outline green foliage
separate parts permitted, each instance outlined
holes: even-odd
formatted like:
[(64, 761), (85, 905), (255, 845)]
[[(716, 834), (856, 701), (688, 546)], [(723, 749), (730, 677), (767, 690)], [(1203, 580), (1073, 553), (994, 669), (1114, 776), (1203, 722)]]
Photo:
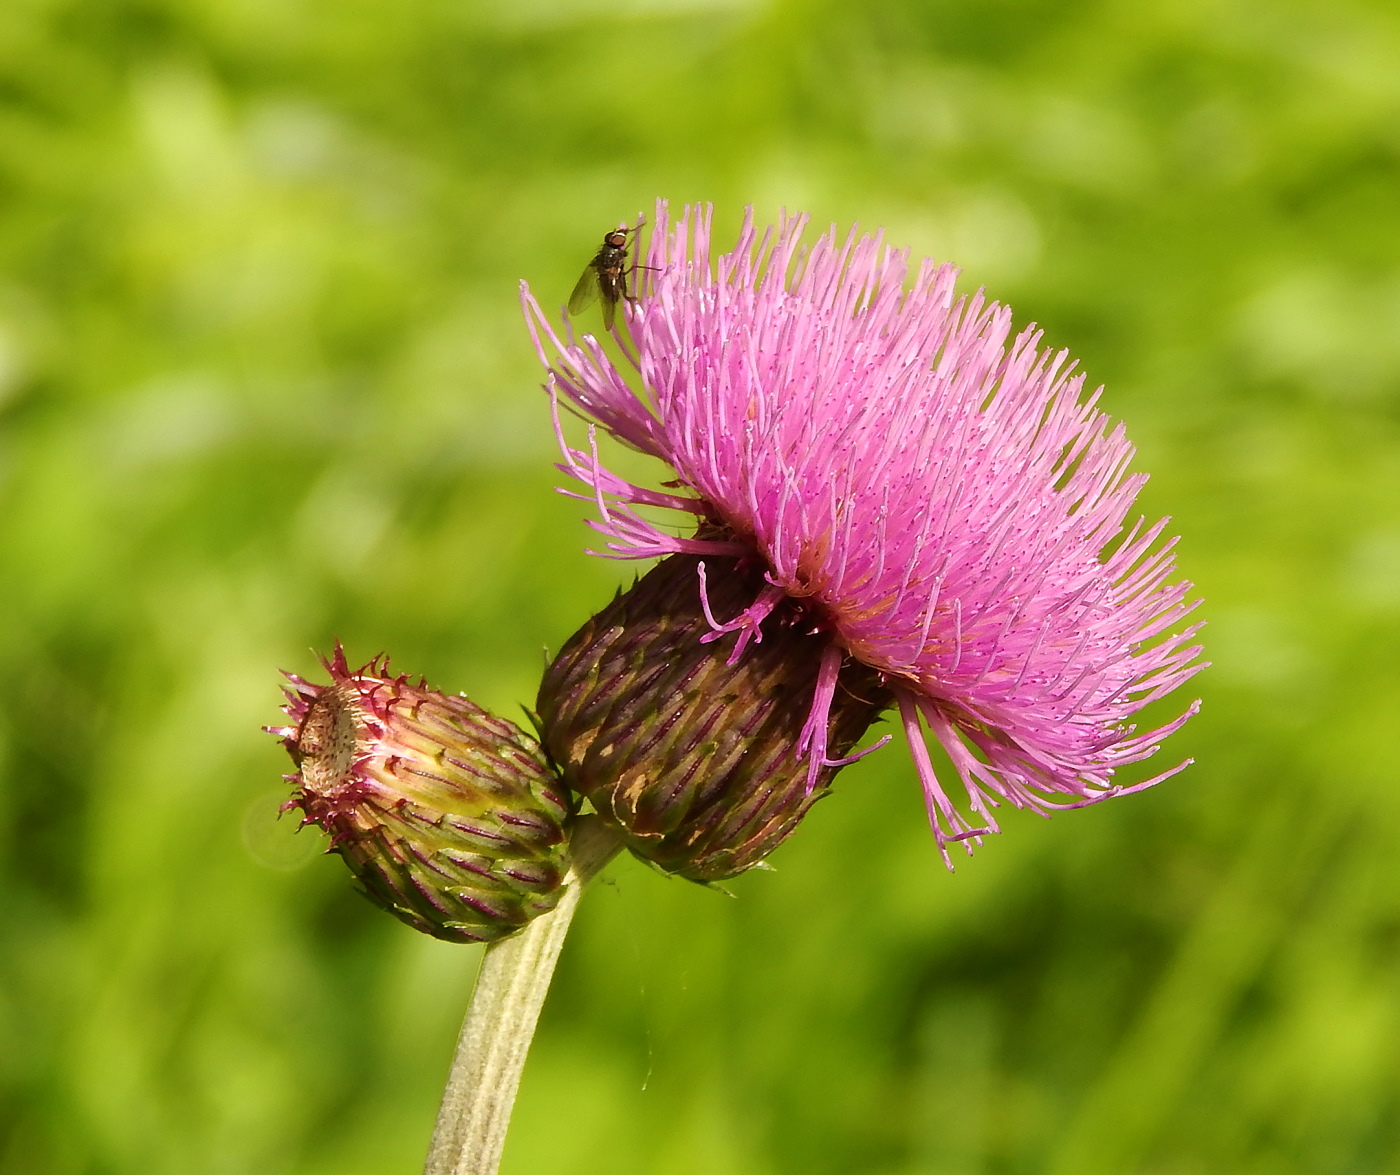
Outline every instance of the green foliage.
[(1183, 567), (1208, 598), (1206, 710), (1165, 752), (1199, 763), (1156, 791), (1043, 822), (1025, 815), (947, 876), (926, 834), (912, 767), (894, 747), (850, 769), (773, 864), (733, 884), (736, 900), (620, 862), (585, 903), (526, 1075), (505, 1169), (514, 1175), (1128, 1175), (1364, 1175), (1400, 1167), (1400, 796), (1396, 765), (1400, 707), (1400, 14), (1382, 0), (1105, 0), (871, 0), (617, 0), (8, 0), (0, 6), (0, 647), (4, 668), (0, 971), (0, 1169), (20, 1175), (381, 1175), (418, 1170), (476, 953), (420, 937), (354, 896), (342, 865), (275, 817), (283, 752), (256, 728), (276, 718), (276, 668), (308, 671), (336, 637), (510, 716), (533, 699), (544, 645), (555, 649), (634, 570), (584, 556), (586, 506), (553, 494), (551, 426), (515, 297), (518, 277), (561, 304), (604, 229), (661, 196), (715, 201), (724, 237), (745, 202), (886, 227), (891, 240), (952, 260), (1075, 353), (1140, 446), (1148, 512), (1175, 514)]

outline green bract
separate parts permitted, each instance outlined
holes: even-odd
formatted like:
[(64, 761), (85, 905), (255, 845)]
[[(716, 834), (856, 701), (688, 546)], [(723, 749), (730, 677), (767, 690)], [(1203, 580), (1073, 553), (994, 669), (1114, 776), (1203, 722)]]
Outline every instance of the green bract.
[(374, 661), (351, 672), (339, 647), (326, 665), (333, 683), (322, 687), (289, 673), (285, 711), (293, 724), (268, 730), (282, 737), (299, 770), (289, 778), (298, 790), (287, 806), (301, 808), (305, 822), (320, 825), (372, 900), (420, 931), (451, 942), (491, 941), (509, 934), (557, 903), (569, 864), (564, 823), (570, 810), (537, 742), (511, 723), (491, 715), (464, 697), (446, 695), (388, 673), (387, 662)]

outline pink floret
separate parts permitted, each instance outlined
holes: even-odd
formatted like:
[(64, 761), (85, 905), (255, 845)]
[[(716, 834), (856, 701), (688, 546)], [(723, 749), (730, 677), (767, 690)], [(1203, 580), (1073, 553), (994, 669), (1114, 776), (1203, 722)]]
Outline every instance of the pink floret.
[[(624, 350), (635, 348), (636, 370), (618, 369), (594, 336), (560, 338), (525, 288), (523, 299), (551, 391), (628, 444), (669, 464), (686, 493), (652, 491), (619, 478), (600, 464), (591, 428), (588, 453), (562, 443), (565, 471), (587, 490), (612, 557), (647, 558), (673, 553), (762, 555), (772, 586), (742, 617), (711, 619), (717, 631), (741, 630), (738, 653), (781, 594), (802, 600), (832, 639), (805, 734), (814, 774), (825, 757), (826, 710), (843, 653), (882, 671), (894, 689), (940, 846), (998, 829), (989, 809), (1003, 801), (1041, 811), (1078, 806), (1151, 786), (1187, 764), (1126, 788), (1111, 782), (1118, 768), (1148, 758), (1198, 707), (1147, 733), (1136, 733), (1129, 718), (1201, 670), (1195, 626), (1173, 631), (1195, 605), (1162, 537), (1167, 520), (1126, 522), (1145, 475), (1127, 472), (1135, 450), (1101, 411), (1065, 351), (1040, 350), (1041, 333), (1030, 326), (1013, 338), (1010, 309), (954, 292), (955, 268), (922, 261), (911, 281), (908, 254), (869, 236), (825, 234), (809, 249), (801, 245), (805, 216), (759, 233), (748, 215), (735, 250), (710, 261), (710, 210), (688, 209), (673, 226), (659, 202), (651, 238), (645, 296), (625, 306)], [(637, 512), (640, 505), (684, 511), (730, 532), (720, 539), (677, 536)], [(971, 815), (958, 810), (941, 787), (925, 743), (925, 727), (938, 738), (967, 790)]]

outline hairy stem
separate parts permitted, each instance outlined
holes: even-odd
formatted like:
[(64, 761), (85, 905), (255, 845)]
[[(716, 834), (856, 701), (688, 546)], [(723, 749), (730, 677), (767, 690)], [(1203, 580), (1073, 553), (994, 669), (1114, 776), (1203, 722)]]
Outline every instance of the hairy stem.
[(559, 954), (582, 891), (588, 882), (620, 849), (620, 841), (592, 815), (576, 819), (571, 841), (573, 864), (564, 894), (554, 910), (533, 920), (518, 934), (490, 945), (483, 958), (456, 1050), (434, 1131), (423, 1175), (496, 1175), (520, 1076)]

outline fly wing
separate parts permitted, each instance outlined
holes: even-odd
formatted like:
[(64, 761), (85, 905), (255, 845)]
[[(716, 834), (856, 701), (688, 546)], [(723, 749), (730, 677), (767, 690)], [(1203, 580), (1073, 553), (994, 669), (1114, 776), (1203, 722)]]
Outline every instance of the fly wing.
[(599, 276), (596, 267), (590, 264), (585, 270), (571, 293), (567, 306), (570, 315), (575, 316), (581, 313), (598, 297), (600, 290)]

